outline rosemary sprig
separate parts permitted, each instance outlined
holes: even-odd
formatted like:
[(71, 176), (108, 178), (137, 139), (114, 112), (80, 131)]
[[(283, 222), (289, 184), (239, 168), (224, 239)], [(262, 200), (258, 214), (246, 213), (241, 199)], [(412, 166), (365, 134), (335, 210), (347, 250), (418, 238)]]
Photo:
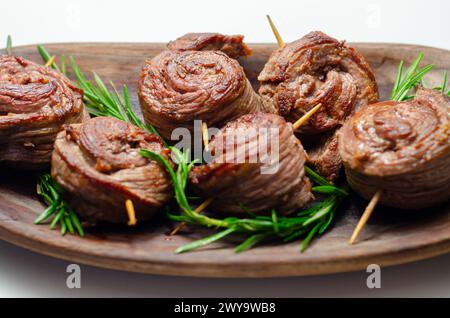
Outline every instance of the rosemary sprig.
[(156, 161), (165, 167), (172, 179), (176, 200), (181, 210), (181, 215), (168, 214), (169, 218), (174, 221), (221, 229), (221, 231), (207, 237), (182, 246), (174, 252), (179, 253), (187, 252), (205, 246), (222, 239), (233, 233), (241, 234), (246, 239), (234, 251), (242, 252), (265, 240), (277, 240), (283, 242), (288, 242), (301, 237), (305, 237), (300, 248), (302, 252), (308, 247), (311, 240), (317, 235), (322, 235), (331, 223), (335, 212), (341, 200), (347, 195), (346, 191), (333, 186), (314, 172), (312, 180), (320, 180), (319, 187), (327, 187), (326, 190), (319, 188), (322, 192), (334, 193), (325, 200), (315, 204), (306, 210), (300, 211), (297, 215), (289, 217), (278, 216), (275, 210), (272, 210), (271, 216), (249, 216), (248, 218), (230, 217), (219, 219), (200, 214), (191, 208), (185, 193), (185, 189), (189, 172), (195, 162), (189, 162), (189, 153), (183, 153), (178, 148), (170, 147), (173, 157), (178, 166), (175, 171), (166, 158), (156, 153), (144, 149), (140, 150), (141, 155)]
[[(433, 69), (434, 65), (429, 64), (422, 68), (420, 68), (420, 64), (423, 59), (424, 55), (423, 53), (420, 53), (416, 59), (407, 70), (403, 74), (404, 61), (400, 62), (396, 78), (391, 94), (391, 100), (396, 101), (402, 101), (411, 99), (415, 97), (415, 93), (411, 91), (413, 91), (419, 82), (423, 87), (426, 87), (424, 76), (428, 73)], [(434, 89), (439, 90), (443, 94), (450, 96), (450, 89), (447, 90), (448, 77), (448, 73), (449, 72), (445, 71), (443, 77), (443, 82), (441, 86), (434, 87)]]
[(413, 95), (408, 95), (416, 86), (417, 84), (422, 82), (425, 75), (431, 71), (435, 65), (429, 64), (422, 68), (420, 68), (420, 64), (424, 58), (424, 54), (420, 53), (414, 62), (409, 66), (407, 70), (403, 73), (404, 61), (400, 62), (396, 78), (391, 94), (391, 100), (396, 101), (402, 101), (410, 99), (414, 97)]
[[(158, 132), (153, 126), (146, 124), (140, 119), (136, 115), (132, 109), (127, 86), (123, 84), (122, 93), (117, 90), (113, 82), (109, 82), (110, 90), (100, 77), (93, 71), (93, 81), (89, 81), (75, 61), (73, 56), (69, 56), (69, 63), (76, 79), (75, 85), (84, 91), (84, 102), (90, 114), (94, 116), (102, 116), (113, 117), (130, 123), (140, 128), (148, 131), (159, 136), (166, 144), (166, 141), (162, 138)], [(38, 45), (37, 49), (45, 63), (52, 57), (45, 47)], [(66, 69), (65, 56), (61, 56), (61, 68), (54, 62), (51, 67), (65, 74), (67, 73)]]
[(64, 235), (68, 232), (73, 235), (77, 233), (82, 237), (84, 236), (84, 231), (80, 222), (77, 216), (70, 206), (62, 199), (63, 191), (59, 184), (47, 173), (38, 176), (37, 192), (48, 206), (41, 215), (38, 216), (34, 222), (36, 224), (41, 224), (50, 219), (50, 228), (54, 229), (58, 223), (60, 227), (61, 234)]

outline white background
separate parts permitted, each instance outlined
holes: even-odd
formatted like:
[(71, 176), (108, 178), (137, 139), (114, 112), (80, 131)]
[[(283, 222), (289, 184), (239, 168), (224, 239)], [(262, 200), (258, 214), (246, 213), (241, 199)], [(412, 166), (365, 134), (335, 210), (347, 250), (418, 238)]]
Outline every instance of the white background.
[[(188, 32), (214, 31), (231, 34), (236, 33), (245, 34), (247, 42), (275, 42), (264, 16), (269, 13), (273, 17), (285, 41), (295, 40), (311, 30), (321, 30), (339, 39), (364, 42), (395, 42), (420, 44), (450, 49), (450, 1), (442, 0), (411, 1), (403, 0), (338, 1), (326, 0), (316, 1), (246, 0), (210, 1), (174, 1), (168, 0), (154, 1), (132, 0), (121, 1), (103, 0), (59, 1), (54, 0), (26, 1), (2, 1), (0, 24), (0, 43), (11, 33), (15, 45), (54, 42), (108, 42), (166, 42)], [(185, 296), (272, 297), (291, 296), (450, 296), (450, 255), (412, 264), (382, 269), (382, 289), (369, 291), (365, 286), (365, 272), (304, 278), (243, 280), (203, 279), (175, 278), (117, 272), (82, 266), (82, 290), (68, 290), (65, 286), (65, 270), (67, 263), (29, 252), (0, 241), (0, 296)]]

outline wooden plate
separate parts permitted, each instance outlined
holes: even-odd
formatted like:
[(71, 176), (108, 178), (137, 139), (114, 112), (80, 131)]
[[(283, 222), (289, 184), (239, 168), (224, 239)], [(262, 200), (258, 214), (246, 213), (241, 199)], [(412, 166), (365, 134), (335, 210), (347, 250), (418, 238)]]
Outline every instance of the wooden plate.
[[(359, 270), (366, 268), (368, 264), (375, 263), (384, 266), (410, 262), (450, 252), (450, 204), (417, 212), (400, 211), (379, 207), (364, 232), (359, 243), (353, 246), (346, 244), (365, 205), (364, 201), (354, 196), (341, 208), (332, 229), (321, 238), (315, 241), (303, 255), (299, 251), (299, 244), (262, 246), (241, 254), (235, 254), (229, 243), (220, 243), (201, 250), (181, 255), (174, 255), (175, 248), (205, 233), (184, 233), (171, 238), (165, 235), (170, 226), (160, 219), (134, 228), (116, 227), (102, 227), (89, 230), (85, 238), (70, 236), (61, 237), (58, 231), (52, 231), (46, 226), (33, 225), (34, 218), (45, 209), (35, 194), (35, 180), (33, 174), (0, 167), (0, 238), (17, 245), (34, 251), (74, 262), (115, 269), (156, 274), (213, 277), (267, 277), (307, 275)], [(136, 88), (138, 73), (145, 58), (150, 58), (164, 49), (164, 44), (122, 44), (116, 43), (92, 44), (46, 44), (51, 53), (57, 55), (73, 55), (84, 72), (95, 71), (106, 80), (112, 80), (117, 86), (125, 83), (130, 87), (133, 103), (137, 107)], [(443, 70), (450, 69), (450, 51), (418, 46), (390, 44), (354, 44), (367, 58), (374, 70), (380, 87), (382, 98), (387, 98), (400, 60), (412, 61), (419, 52), (425, 52), (425, 63), (433, 62), (437, 66), (431, 77), (437, 82), (442, 78)], [(254, 50), (254, 55), (242, 63), (253, 84), (257, 86), (256, 77), (275, 46), (267, 44), (250, 45)], [(35, 46), (13, 48), (15, 54), (40, 62)]]

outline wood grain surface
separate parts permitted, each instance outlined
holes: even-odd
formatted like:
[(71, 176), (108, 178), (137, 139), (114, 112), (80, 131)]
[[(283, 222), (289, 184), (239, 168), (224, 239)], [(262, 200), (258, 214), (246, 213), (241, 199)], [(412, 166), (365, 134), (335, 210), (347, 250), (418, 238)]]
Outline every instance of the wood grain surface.
[[(272, 277), (308, 275), (360, 270), (373, 263), (385, 266), (415, 261), (450, 252), (450, 205), (414, 212), (378, 207), (362, 235), (358, 244), (351, 246), (347, 244), (350, 235), (364, 208), (366, 202), (354, 195), (342, 206), (331, 229), (323, 237), (314, 241), (306, 253), (300, 254), (298, 241), (287, 245), (265, 245), (241, 254), (234, 254), (231, 241), (218, 243), (203, 249), (180, 255), (172, 253), (178, 247), (207, 233), (194, 228), (187, 229), (180, 235), (170, 237), (166, 235), (171, 225), (162, 217), (136, 227), (105, 226), (89, 229), (85, 238), (70, 236), (61, 237), (58, 231), (52, 231), (45, 225), (33, 225), (34, 218), (43, 211), (44, 207), (35, 194), (35, 177), (33, 173), (12, 170), (0, 165), (0, 239), (37, 252), (74, 262), (114, 269), (158, 274), (209, 277)], [(139, 112), (136, 90), (138, 74), (145, 59), (154, 56), (164, 49), (165, 44), (104, 43), (45, 44), (52, 55), (73, 55), (81, 68), (87, 74), (94, 70), (106, 81), (111, 80), (118, 86), (126, 83), (130, 89), (131, 98), (135, 109)], [(450, 68), (450, 51), (420, 46), (392, 44), (365, 44), (357, 43), (352, 45), (359, 49), (374, 69), (383, 100), (387, 98), (394, 79), (399, 61), (412, 62), (419, 52), (424, 52), (426, 57), (424, 63), (433, 63), (437, 66), (429, 78), (437, 84), (441, 79), (443, 71)], [(250, 44), (255, 54), (241, 62), (253, 85), (258, 86), (256, 78), (270, 54), (276, 47), (272, 44)], [(35, 46), (13, 48), (13, 53), (41, 63)]]

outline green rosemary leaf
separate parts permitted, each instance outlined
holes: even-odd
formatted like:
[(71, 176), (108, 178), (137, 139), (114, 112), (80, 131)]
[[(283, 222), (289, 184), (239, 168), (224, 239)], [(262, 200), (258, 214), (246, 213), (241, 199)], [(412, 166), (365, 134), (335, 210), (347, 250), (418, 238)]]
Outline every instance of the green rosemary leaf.
[(311, 230), (307, 236), (302, 242), (300, 247), (300, 251), (303, 253), (307, 248), (309, 245), (312, 239), (319, 229), (321, 225), (320, 223), (316, 225), (311, 229)]
[[(49, 61), (51, 57), (50, 53), (46, 50), (46, 48), (40, 45), (38, 45), (37, 48), (40, 55), (42, 59), (46, 62), (48, 62)], [(56, 63), (52, 63), (51, 67), (56, 70), (61, 71)]]
[(442, 94), (445, 94), (446, 88), (447, 87), (448, 73), (446, 70), (444, 73), (444, 78), (441, 91)]
[(44, 212), (35, 219), (34, 224), (40, 224), (46, 220), (51, 216), (53, 215), (57, 207), (58, 206), (54, 203), (53, 203), (44, 210)]
[(7, 54), (11, 56), (12, 54), (12, 38), (9, 34), (7, 37), (6, 46), (6, 50)]
[(403, 71), (404, 61), (402, 60), (399, 65), (397, 74), (393, 89), (391, 93), (391, 100), (393, 99), (395, 95), (399, 88), (402, 77)]
[(310, 218), (303, 223), (303, 226), (307, 226), (326, 215), (331, 211), (336, 203), (336, 199), (335, 198), (332, 200), (330, 200), (328, 204), (327, 204), (319, 210)]
[(271, 216), (272, 214), (272, 221), (274, 230), (277, 234), (279, 232), (279, 228), (278, 223), (277, 214), (275, 209), (272, 209)]
[(305, 172), (310, 179), (311, 179), (318, 184), (321, 185), (331, 186), (332, 184), (324, 178), (322, 177), (313, 170), (307, 166), (305, 166)]
[(221, 239), (225, 237), (234, 232), (235, 232), (235, 228), (230, 228), (214, 234), (205, 238), (189, 243), (179, 248), (174, 252), (178, 254), (186, 252), (203, 247)]
[(70, 217), (67, 215), (64, 216), (64, 221), (70, 234), (74, 235), (75, 231), (74, 233), (74, 228), (71, 221)]
[(290, 242), (302, 236), (306, 233), (308, 232), (308, 228), (302, 228), (298, 230), (295, 230), (289, 233), (283, 238), (283, 242), (286, 243)]
[(71, 210), (69, 213), (69, 216), (80, 237), (84, 237), (84, 231), (80, 222), (77, 215), (76, 215), (74, 211)]
[(266, 234), (254, 234), (248, 238), (242, 243), (235, 248), (235, 253), (240, 253), (246, 251), (250, 249), (254, 246), (268, 237), (268, 235)]
[(57, 209), (57, 213), (56, 215), (50, 224), (50, 229), (52, 229), (53, 230), (60, 221), (64, 214), (64, 210), (63, 209), (59, 209), (58, 211)]
[(327, 230), (331, 223), (334, 218), (335, 210), (336, 212), (336, 207), (333, 207), (333, 208), (330, 212), (329, 216), (326, 222), (320, 227), (319, 232), (320, 235), (324, 233)]
[(312, 191), (315, 192), (325, 194), (335, 194), (344, 196), (348, 196), (349, 195), (346, 191), (334, 186), (315, 186), (317, 187), (312, 187)]
[(66, 65), (65, 55), (61, 55), (61, 72), (66, 76), (67, 76), (67, 72)]
[(66, 236), (65, 235), (67, 232), (67, 225), (64, 219), (64, 215), (63, 215), (60, 220), (60, 232), (62, 236)]

